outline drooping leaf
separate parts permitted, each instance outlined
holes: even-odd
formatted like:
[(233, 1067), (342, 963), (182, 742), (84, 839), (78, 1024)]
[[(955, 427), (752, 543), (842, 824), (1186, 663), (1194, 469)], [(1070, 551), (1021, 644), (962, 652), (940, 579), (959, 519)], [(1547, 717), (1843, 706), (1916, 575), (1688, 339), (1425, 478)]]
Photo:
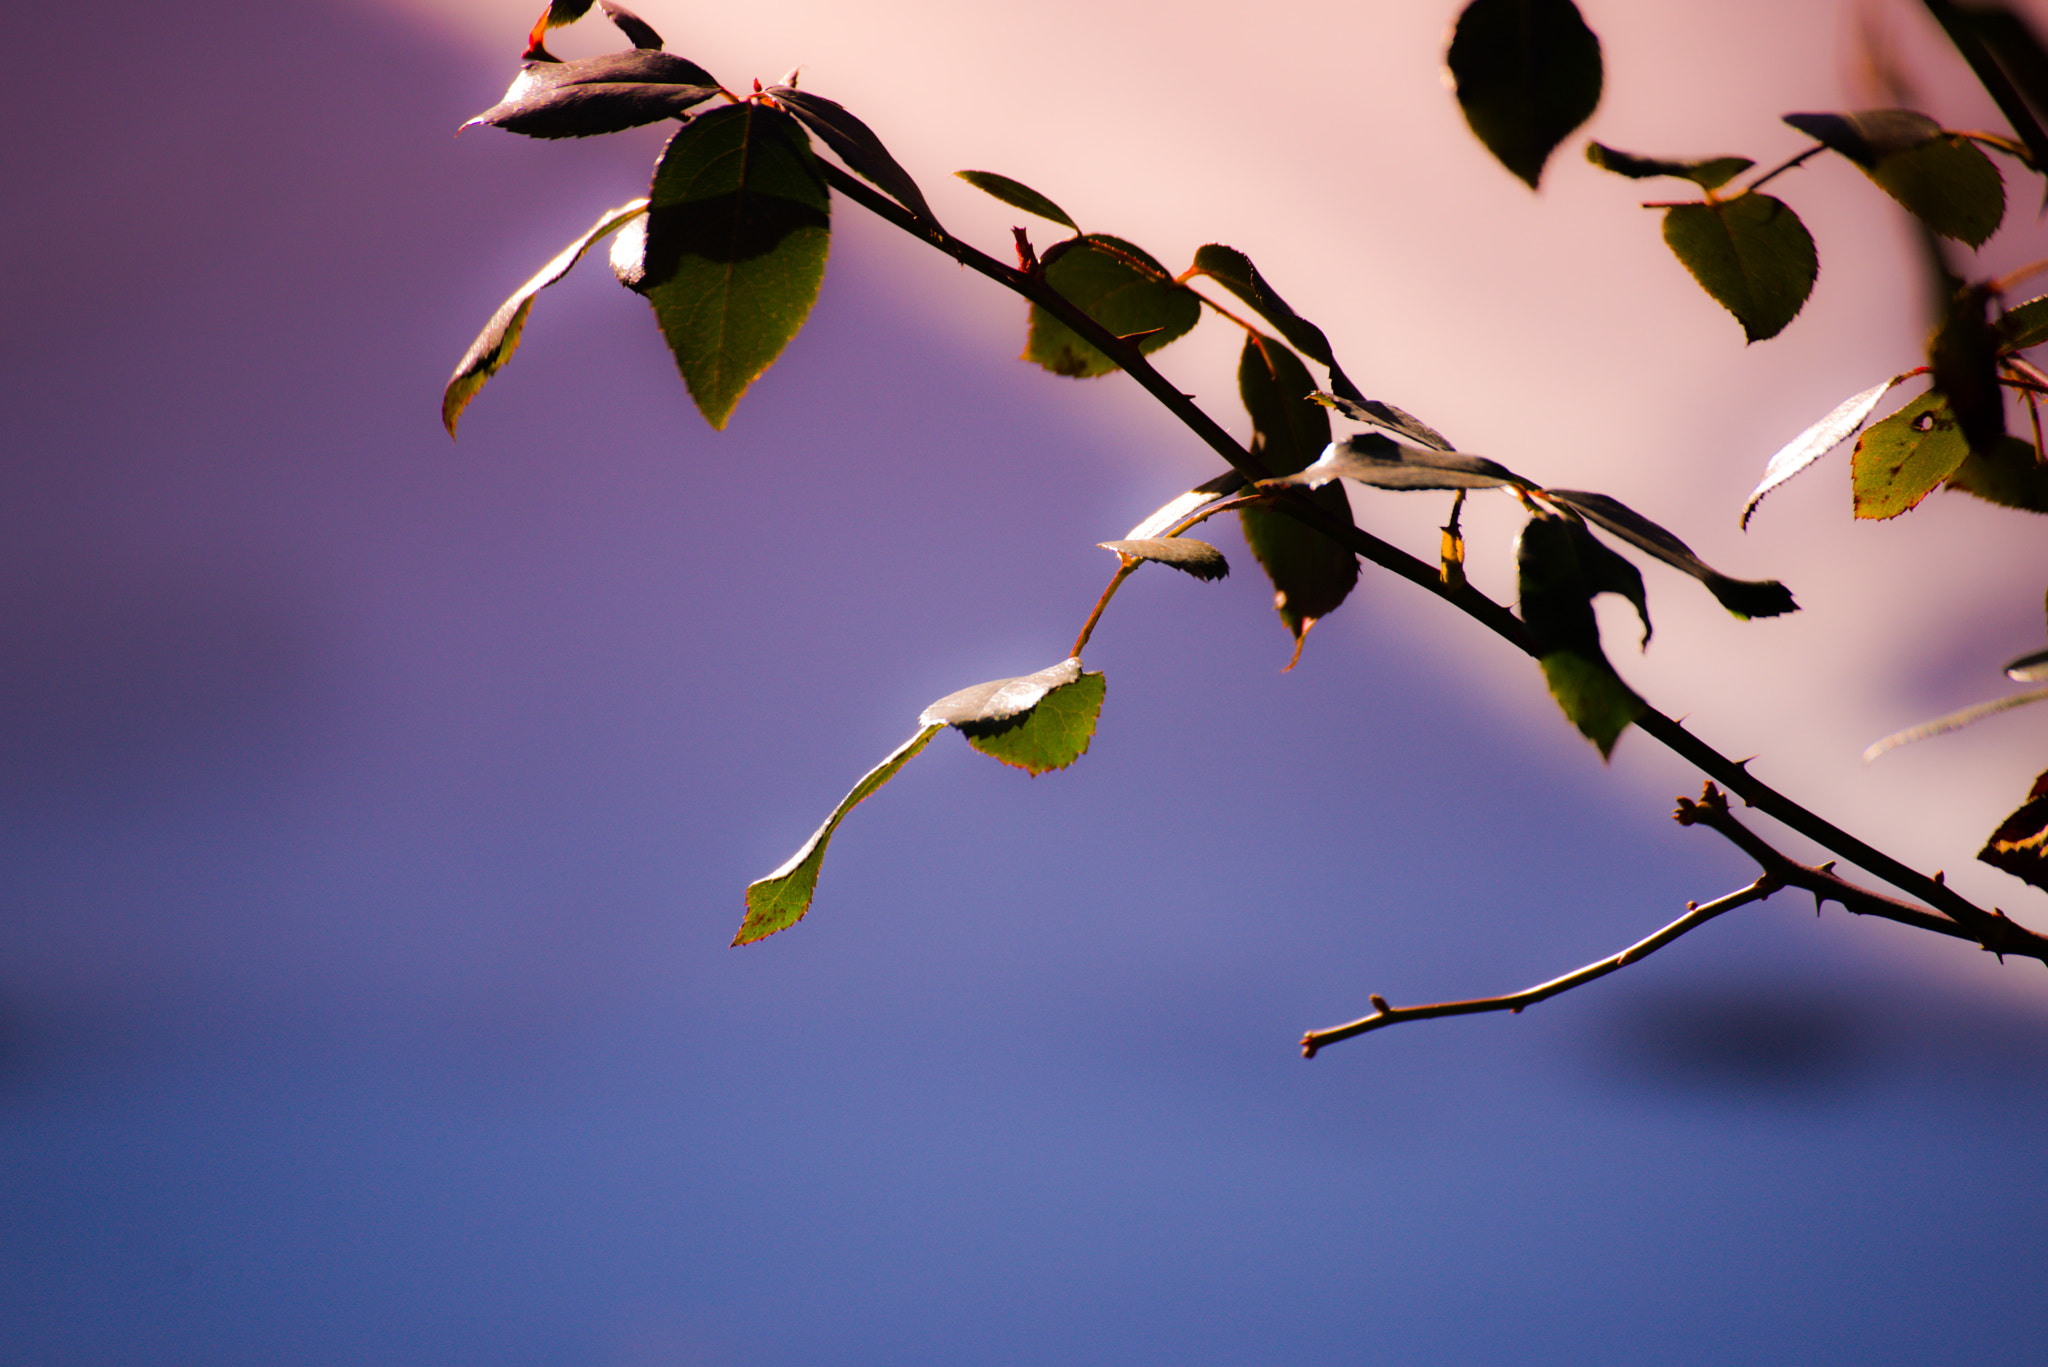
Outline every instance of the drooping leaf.
[(2038, 888), (2048, 890), (2048, 772), (2044, 772), (2034, 782), (2023, 805), (2012, 813), (1994, 832), (1977, 858), (2017, 877)]
[[(1175, 281), (1156, 260), (1127, 241), (1099, 233), (1055, 243), (1042, 256), (1045, 282), (1114, 336), (1130, 338), (1140, 354), (1150, 354), (1186, 334), (1200, 321), (1200, 296)], [(1118, 369), (1113, 360), (1036, 303), (1031, 308), (1026, 346), (1022, 357), (1060, 375), (1084, 378), (1109, 374)]]
[(732, 944), (736, 946), (758, 941), (802, 920), (812, 900), (825, 851), (833, 832), (853, 807), (883, 786), (943, 728), (939, 723), (921, 723), (921, 729), (864, 776), (799, 850), (777, 870), (746, 888), (746, 914)]
[(1995, 232), (2004, 215), (2003, 181), (1992, 162), (1968, 139), (1947, 133), (1937, 122), (1913, 110), (1885, 109), (1846, 114), (1808, 113), (1786, 115), (1784, 121), (1856, 163), (1872, 180), (1935, 232), (1977, 248)]
[(936, 228), (940, 225), (913, 178), (896, 161), (869, 126), (834, 101), (785, 85), (776, 85), (765, 92), (795, 115), (801, 122), (824, 141), (846, 166), (884, 191), (911, 212)]
[(1251, 307), (1293, 347), (1330, 371), (1332, 387), (1341, 393), (1356, 395), (1356, 390), (1338, 364), (1326, 336), (1318, 326), (1300, 317), (1271, 287), (1247, 256), (1235, 249), (1218, 244), (1207, 244), (1197, 250), (1193, 265), (1196, 272), (1213, 278)]
[(489, 378), (507, 363), (517, 349), (535, 295), (563, 277), (595, 241), (645, 213), (649, 201), (640, 199), (606, 212), (591, 229), (574, 241), (530, 279), (496, 311), (455, 368), (444, 389), (442, 412), (444, 425), (453, 439), (461, 412)]
[(1701, 582), (1723, 607), (1741, 618), (1775, 617), (1798, 609), (1790, 591), (1778, 581), (1745, 581), (1726, 576), (1699, 559), (1684, 542), (1662, 527), (1609, 496), (1592, 492), (1554, 489), (1542, 491), (1552, 502), (1568, 507), (1596, 525)]
[(1936, 389), (1946, 396), (1962, 434), (1973, 449), (1987, 450), (2006, 434), (2004, 395), (1997, 378), (1999, 336), (1988, 318), (1989, 290), (1982, 284), (1964, 287), (1955, 294), (1943, 322), (1929, 344), (1929, 362)]
[(2042, 296), (2024, 302), (2004, 312), (1995, 323), (2003, 346), (2008, 351), (2025, 350), (2048, 340), (2048, 296)]
[[(1321, 532), (1279, 511), (1246, 507), (1239, 515), (1246, 542), (1274, 585), (1274, 608), (1296, 643), (1292, 663), (1298, 661), (1305, 636), (1314, 623), (1340, 606), (1355, 586), (1359, 572), (1356, 555)], [(1301, 470), (1330, 440), (1328, 411), (1308, 398), (1314, 385), (1299, 357), (1276, 341), (1248, 337), (1241, 352), (1238, 375), (1240, 395), (1253, 422), (1251, 454), (1266, 469), (1282, 476)], [(1330, 518), (1352, 525), (1349, 502), (1340, 486), (1307, 493)]]
[(1608, 758), (1621, 732), (1642, 713), (1642, 702), (1614, 672), (1600, 645), (1597, 621), (1590, 602), (1594, 590), (1585, 575), (1578, 553), (1579, 541), (1567, 519), (1539, 514), (1525, 525), (1516, 546), (1520, 616), (1528, 628), (1549, 690), (1569, 720)]
[(1589, 162), (1616, 174), (1632, 179), (1672, 177), (1688, 180), (1708, 190), (1717, 189), (1754, 164), (1751, 159), (1735, 156), (1680, 160), (1650, 157), (1619, 151), (1595, 141), (1588, 144), (1586, 155)]
[(1796, 437), (1772, 457), (1760, 482), (1749, 496), (1743, 509), (1740, 526), (1745, 527), (1763, 497), (1805, 469), (1856, 431), (1887, 392), (1906, 378), (1900, 374), (1846, 400)]
[(1244, 476), (1232, 469), (1176, 497), (1144, 519), (1126, 534), (1128, 540), (1147, 540), (1157, 538), (1199, 509), (1216, 500), (1231, 495), (1246, 486)]
[(1372, 487), (1394, 490), (1441, 490), (1515, 487), (1532, 491), (1535, 486), (1494, 461), (1463, 453), (1405, 446), (1377, 433), (1364, 433), (1327, 446), (1316, 461), (1298, 473), (1268, 481), (1276, 485), (1300, 485), (1315, 489), (1344, 477)]
[(1948, 478), (1947, 487), (1998, 505), (2035, 513), (2048, 513), (2048, 467), (2044, 467), (2033, 447), (2026, 441), (2008, 435), (1984, 451), (1971, 451)]
[(2048, 689), (2038, 689), (1971, 706), (1895, 733), (1871, 744), (1861, 755), (1866, 764), (1897, 747), (1963, 728), (1985, 718), (2048, 698)]
[(527, 60), (499, 103), (461, 126), (489, 125), (527, 136), (548, 139), (604, 135), (680, 116), (721, 93), (716, 79), (692, 62), (659, 51), (635, 50), (573, 61)]
[(696, 406), (713, 427), (722, 429), (746, 388), (768, 368), (801, 327), (821, 287), (829, 243), (829, 195), (804, 134), (790, 114), (749, 102), (721, 107), (695, 119), (672, 138), (656, 170), (640, 257), (625, 256), (626, 238), (612, 256), (615, 270), (627, 285), (648, 298)]
[(975, 170), (961, 170), (954, 173), (959, 178), (1001, 201), (1026, 212), (1064, 226), (1078, 234), (1081, 229), (1067, 213), (1047, 197), (1015, 180), (997, 173)]
[(950, 725), (959, 730), (973, 748), (1035, 775), (1069, 765), (1087, 751), (1106, 687), (1102, 673), (1085, 673), (1076, 657), (1030, 675), (987, 682), (950, 694), (927, 707), (918, 720), (925, 726)]
[(1383, 428), (1419, 445), (1443, 452), (1453, 452), (1453, 445), (1433, 428), (1405, 411), (1380, 401), (1358, 397), (1319, 392), (1311, 396), (1315, 401), (1338, 412), (1350, 420)]
[(665, 46), (660, 35), (638, 15), (612, 0), (599, 0), (600, 7), (605, 15), (639, 50), (660, 50)]
[(1633, 563), (1594, 536), (1582, 522), (1568, 522), (1580, 571), (1590, 596), (1608, 592), (1623, 597), (1635, 607), (1643, 627), (1641, 647), (1646, 649), (1652, 635), (1652, 626), (1647, 603), (1647, 592), (1641, 572)]
[(1472, 0), (1459, 17), (1446, 59), (1459, 102), (1473, 133), (1503, 165), (1535, 189), (1549, 153), (1592, 114), (1600, 99), (1603, 75), (1599, 42), (1570, 0)]
[(1853, 513), (1856, 518), (1880, 520), (1898, 516), (1916, 506), (1926, 495), (1957, 471), (1970, 449), (1943, 395), (1931, 391), (1865, 430), (1856, 446), (1852, 462)]
[(1102, 547), (1132, 559), (1166, 564), (1206, 582), (1225, 578), (1229, 572), (1227, 560), (1220, 550), (1206, 542), (1186, 537), (1117, 540), (1097, 543)]
[(1751, 191), (1729, 200), (1676, 206), (1666, 211), (1662, 232), (1669, 247), (1708, 294), (1738, 319), (1750, 343), (1777, 335), (1800, 312), (1818, 275), (1818, 260), (1812, 239), (1795, 213), (1779, 199)]

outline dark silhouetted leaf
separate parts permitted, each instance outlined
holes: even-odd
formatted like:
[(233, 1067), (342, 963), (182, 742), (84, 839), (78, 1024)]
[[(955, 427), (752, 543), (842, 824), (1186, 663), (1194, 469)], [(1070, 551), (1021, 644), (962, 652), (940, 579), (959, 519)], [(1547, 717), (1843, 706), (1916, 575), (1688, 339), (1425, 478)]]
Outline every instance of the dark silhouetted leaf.
[(1143, 520), (1126, 534), (1129, 540), (1147, 540), (1159, 537), (1202, 507), (1245, 487), (1246, 480), (1236, 470), (1227, 470), (1222, 474), (1173, 499)]
[(1947, 0), (1925, 0), (1927, 9), (1939, 21), (2025, 147), (2029, 164), (2037, 171), (2048, 167), (2048, 134), (2036, 119), (2035, 111), (2048, 111), (2048, 51), (2023, 17), (2006, 4), (1972, 3), (1965, 9)]
[(653, 28), (636, 14), (611, 0), (598, 0), (605, 16), (640, 50), (661, 50), (664, 45), (662, 38)]
[(2030, 682), (2048, 679), (2048, 650), (2038, 650), (2016, 658), (2005, 666), (2004, 671), (2008, 677), (2016, 681)]
[(1636, 608), (1643, 630), (1640, 644), (1645, 650), (1653, 634), (1647, 602), (1647, 592), (1640, 570), (1630, 561), (1599, 540), (1581, 523), (1568, 521), (1581, 574), (1591, 597), (1610, 592), (1626, 599)]
[(1229, 574), (1228, 563), (1221, 551), (1206, 542), (1186, 537), (1118, 540), (1098, 543), (1101, 547), (1133, 559), (1165, 564), (1205, 581), (1219, 580)]
[(1708, 190), (1718, 189), (1736, 175), (1754, 165), (1751, 159), (1735, 156), (1687, 160), (1676, 160), (1642, 156), (1612, 149), (1596, 141), (1588, 144), (1586, 156), (1591, 163), (1616, 174), (1633, 179), (1672, 177), (1690, 181)]
[(1603, 74), (1599, 42), (1570, 0), (1473, 0), (1459, 16), (1447, 57), (1459, 102), (1474, 135), (1512, 172), (1535, 189), (1546, 160), (1557, 145), (1592, 114), (1600, 98)]
[[(1042, 255), (1045, 282), (1116, 337), (1129, 337), (1140, 354), (1152, 353), (1189, 332), (1200, 321), (1201, 300), (1195, 292), (1175, 282), (1158, 262), (1131, 243), (1106, 235), (1092, 234), (1056, 243)], [(1109, 357), (1036, 304), (1031, 307), (1027, 341), (1022, 357), (1060, 375), (1092, 378), (1118, 369)]]
[(1516, 545), (1520, 614), (1530, 633), (1550, 692), (1570, 721), (1608, 758), (1621, 732), (1642, 713), (1643, 704), (1612, 669), (1601, 648), (1591, 597), (1595, 589), (1586, 576), (1578, 553), (1585, 536), (1566, 519), (1539, 514), (1525, 525)]
[(922, 723), (919, 731), (862, 778), (806, 843), (779, 869), (746, 889), (746, 914), (733, 942), (734, 946), (751, 943), (782, 930), (802, 919), (811, 903), (826, 847), (836, 828), (853, 807), (883, 786), (943, 728), (938, 723)]
[[(1275, 509), (1245, 508), (1239, 515), (1246, 542), (1274, 585), (1274, 606), (1296, 646), (1288, 668), (1298, 661), (1305, 636), (1314, 623), (1340, 606), (1357, 582), (1359, 572), (1356, 554), (1313, 528)], [(1314, 384), (1300, 358), (1274, 340), (1248, 337), (1241, 352), (1238, 374), (1240, 393), (1254, 425), (1250, 453), (1267, 470), (1283, 476), (1299, 470), (1330, 442), (1328, 411), (1308, 398)], [(1308, 493), (1325, 514), (1347, 525), (1353, 524), (1349, 504), (1340, 486)]]
[(851, 170), (870, 181), (914, 214), (936, 227), (939, 223), (912, 177), (902, 168), (867, 125), (835, 102), (783, 84), (765, 91), (816, 133)]
[(1846, 400), (1794, 439), (1772, 457), (1760, 482), (1751, 493), (1742, 511), (1741, 524), (1744, 528), (1763, 497), (1805, 469), (1822, 455), (1844, 441), (1858, 429), (1884, 395), (1906, 377), (1901, 374)]
[(1492, 460), (1457, 452), (1419, 449), (1403, 445), (1377, 433), (1365, 433), (1328, 446), (1316, 461), (1297, 474), (1276, 478), (1269, 483), (1317, 488), (1343, 477), (1377, 488), (1414, 491), (1516, 487), (1529, 490), (1537, 487)]
[(1332, 388), (1349, 396), (1357, 392), (1334, 358), (1333, 350), (1321, 328), (1302, 318), (1274, 291), (1250, 260), (1238, 250), (1218, 244), (1206, 244), (1195, 253), (1194, 270), (1214, 279), (1251, 307), (1293, 347), (1330, 371)]
[(1079, 234), (1079, 227), (1067, 213), (1048, 198), (1017, 181), (993, 172), (974, 170), (964, 170), (953, 173), (959, 178), (1003, 202), (1023, 211), (1059, 224)]
[(1333, 409), (1350, 420), (1383, 428), (1420, 445), (1444, 452), (1453, 452), (1452, 444), (1433, 428), (1412, 415), (1383, 402), (1360, 397), (1318, 392), (1311, 396), (1316, 402)]
[(1790, 591), (1778, 581), (1746, 581), (1727, 577), (1703, 562), (1675, 535), (1609, 496), (1584, 491), (1546, 490), (1543, 496), (1574, 511), (1596, 525), (1701, 582), (1723, 607), (1741, 618), (1775, 617), (1798, 609)]
[(649, 299), (692, 398), (711, 426), (722, 429), (746, 388), (770, 366), (804, 322), (820, 288), (829, 246), (829, 196), (807, 140), (790, 114), (750, 102), (718, 108), (692, 121), (672, 138), (656, 171), (638, 259), (626, 234), (613, 252), (613, 267), (623, 281)]
[(1791, 114), (1784, 121), (1858, 164), (1876, 183), (1935, 232), (1978, 247), (1996, 231), (2005, 211), (2003, 181), (1992, 162), (1970, 140), (1946, 133), (1936, 121), (1912, 110), (1888, 109), (1846, 114)]
[(1733, 199), (1707, 204), (1680, 205), (1667, 210), (1662, 228), (1666, 242), (1707, 293), (1738, 319), (1750, 343), (1775, 336), (1797, 315), (1807, 298), (1819, 271), (1813, 240), (1792, 210), (1774, 197), (1749, 191)]
[(2025, 350), (2048, 340), (2048, 295), (2029, 300), (2008, 310), (1997, 319), (1996, 326), (2003, 346), (2010, 351)]
[(2013, 875), (2038, 888), (2048, 891), (2048, 773), (2044, 773), (2035, 780), (2024, 804), (2010, 815), (1993, 833), (1978, 859)]
[(1999, 335), (1987, 317), (1990, 294), (1985, 285), (1970, 285), (1956, 292), (1943, 323), (1929, 344), (1929, 360), (1935, 388), (1945, 395), (1963, 435), (1973, 449), (1988, 450), (2006, 434), (2004, 395), (1997, 378)]
[(2048, 468), (2042, 465), (2033, 447), (2027, 441), (2007, 436), (1983, 452), (1971, 451), (1948, 478), (1947, 487), (1998, 505), (2036, 513), (2048, 513)]
[(551, 139), (608, 134), (678, 116), (721, 93), (717, 81), (697, 65), (662, 52), (637, 50), (568, 62), (526, 61), (501, 102), (461, 126), (492, 125), (530, 137)]
[(564, 276), (595, 241), (645, 213), (649, 201), (641, 199), (607, 212), (592, 228), (568, 246), (500, 306), (458, 364), (445, 387), (442, 408), (444, 425), (453, 439), (461, 412), (488, 379), (506, 364), (517, 349), (535, 295)]
[(1852, 464), (1853, 513), (1859, 519), (1886, 520), (1908, 511), (1959, 468), (1970, 449), (1943, 395), (1931, 391), (1865, 430), (1855, 449)]

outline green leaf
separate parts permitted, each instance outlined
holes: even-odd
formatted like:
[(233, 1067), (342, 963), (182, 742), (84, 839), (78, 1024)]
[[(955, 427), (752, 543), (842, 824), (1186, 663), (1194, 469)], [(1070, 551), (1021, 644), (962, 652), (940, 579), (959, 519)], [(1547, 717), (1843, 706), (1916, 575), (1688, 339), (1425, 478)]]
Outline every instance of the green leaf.
[(801, 327), (820, 289), (829, 246), (829, 195), (803, 131), (790, 115), (758, 103), (720, 107), (695, 119), (672, 138), (656, 170), (640, 260), (622, 263), (615, 248), (614, 265), (624, 282), (648, 298), (694, 402), (712, 427), (722, 430), (746, 388), (769, 367)]
[(1176, 537), (1115, 540), (1097, 544), (1130, 559), (1161, 563), (1182, 571), (1200, 580), (1213, 581), (1226, 577), (1229, 572), (1227, 560), (1215, 546), (1193, 538)]
[[(1296, 643), (1292, 664), (1298, 661), (1305, 635), (1315, 622), (1340, 606), (1356, 584), (1360, 568), (1355, 554), (1315, 529), (1283, 513), (1265, 508), (1246, 508), (1238, 515), (1248, 545), (1274, 585), (1274, 607)], [(1284, 476), (1301, 470), (1330, 442), (1328, 411), (1309, 397), (1314, 385), (1299, 358), (1276, 341), (1248, 336), (1239, 361), (1240, 394), (1253, 421), (1252, 454), (1267, 470)], [(1332, 486), (1306, 494), (1328, 515), (1350, 526), (1352, 514), (1341, 486)]]
[(2009, 436), (2001, 439), (1985, 452), (1971, 451), (1948, 479), (1947, 487), (1998, 505), (2036, 513), (2048, 513), (2048, 467), (2043, 466), (2033, 447), (2023, 440)]
[[(1129, 338), (1140, 354), (1150, 354), (1186, 334), (1200, 319), (1200, 296), (1175, 281), (1156, 260), (1132, 244), (1108, 235), (1092, 234), (1056, 243), (1043, 254), (1044, 281), (1114, 336)], [(1022, 357), (1062, 376), (1087, 377), (1109, 374), (1118, 369), (1109, 357), (1036, 304), (1031, 307), (1027, 343)]]
[(1852, 462), (1853, 513), (1856, 518), (1876, 520), (1889, 519), (1908, 511), (1959, 468), (1971, 451), (1943, 394), (1931, 391), (1867, 429), (1857, 443)]
[(897, 200), (904, 207), (934, 227), (940, 226), (916, 183), (864, 122), (835, 102), (788, 85), (776, 85), (766, 91), (826, 143), (847, 166)]
[(2048, 340), (2048, 296), (2042, 296), (2024, 302), (2004, 312), (1996, 322), (2002, 345), (2008, 351), (2025, 350)]
[(1357, 391), (1337, 363), (1326, 335), (1314, 324), (1300, 317), (1269, 285), (1253, 263), (1241, 251), (1218, 244), (1206, 244), (1195, 253), (1194, 272), (1212, 277), (1253, 309), (1279, 332), (1289, 345), (1329, 369), (1333, 389), (1355, 397)]
[(1743, 581), (1726, 576), (1699, 559), (1686, 544), (1669, 531), (1607, 495), (1583, 491), (1545, 489), (1542, 496), (1577, 513), (1602, 528), (1686, 574), (1699, 580), (1724, 608), (1741, 618), (1773, 617), (1798, 610), (1792, 595), (1779, 581)]
[(1603, 74), (1599, 42), (1570, 0), (1473, 0), (1459, 16), (1447, 57), (1459, 103), (1475, 136), (1512, 172), (1536, 189), (1546, 160), (1559, 143), (1592, 114), (1600, 99)]
[(1857, 430), (1883, 396), (1906, 377), (1896, 376), (1846, 400), (1796, 437), (1772, 457), (1760, 482), (1747, 498), (1739, 524), (1745, 528), (1753, 513), (1764, 496), (1802, 471)]
[(1936, 233), (1978, 247), (1993, 234), (2002, 220), (2005, 204), (2003, 182), (1998, 170), (1971, 140), (1948, 133), (1931, 118), (1912, 110), (1886, 109), (1846, 114), (1791, 114), (1784, 121), (1856, 163), (1871, 179)]
[(838, 825), (853, 807), (882, 787), (943, 728), (938, 723), (922, 723), (919, 731), (860, 780), (813, 835), (787, 862), (770, 875), (748, 886), (746, 893), (746, 914), (732, 944), (736, 946), (756, 941), (783, 930), (803, 918), (812, 900), (827, 844)]
[(2017, 877), (2038, 888), (2048, 890), (2048, 773), (2044, 773), (2035, 780), (2024, 804), (2010, 815), (1994, 832), (1977, 858)]
[(1068, 766), (1087, 751), (1107, 686), (1101, 673), (1083, 673), (1078, 657), (1026, 676), (992, 681), (952, 693), (927, 707), (918, 720), (922, 726), (950, 725), (959, 730), (973, 748), (1034, 775)]
[(573, 242), (530, 279), (496, 311), (456, 367), (444, 389), (442, 418), (452, 439), (455, 435), (460, 414), (486, 381), (508, 362), (517, 349), (533, 300), (539, 291), (562, 279), (594, 242), (645, 213), (649, 201), (640, 199), (606, 212), (593, 227)]
[(1589, 581), (1579, 552), (1585, 533), (1564, 518), (1538, 514), (1525, 525), (1516, 546), (1520, 614), (1529, 632), (1550, 692), (1568, 718), (1608, 759), (1621, 732), (1643, 712), (1642, 702), (1613, 671), (1600, 645), (1597, 621), (1590, 602), (1598, 581)]
[(1754, 165), (1751, 159), (1733, 156), (1686, 160), (1655, 158), (1619, 151), (1595, 141), (1588, 144), (1586, 155), (1589, 162), (1616, 174), (1632, 179), (1672, 177), (1688, 180), (1708, 190), (1718, 189), (1735, 176)]
[(1344, 477), (1371, 487), (1407, 491), (1482, 489), (1508, 486), (1533, 491), (1536, 486), (1490, 459), (1458, 452), (1408, 447), (1377, 433), (1365, 433), (1329, 445), (1314, 463), (1297, 473), (1264, 482), (1273, 486), (1300, 485), (1316, 489)]
[(1061, 225), (1077, 233), (1080, 228), (1067, 213), (1047, 197), (1013, 179), (991, 172), (975, 170), (955, 171), (955, 176), (1011, 206)]
[(1813, 241), (1793, 210), (1774, 197), (1750, 191), (1730, 200), (1675, 206), (1664, 215), (1663, 232), (1667, 244), (1707, 293), (1738, 319), (1750, 343), (1777, 335), (1799, 313), (1817, 277), (1818, 263)]

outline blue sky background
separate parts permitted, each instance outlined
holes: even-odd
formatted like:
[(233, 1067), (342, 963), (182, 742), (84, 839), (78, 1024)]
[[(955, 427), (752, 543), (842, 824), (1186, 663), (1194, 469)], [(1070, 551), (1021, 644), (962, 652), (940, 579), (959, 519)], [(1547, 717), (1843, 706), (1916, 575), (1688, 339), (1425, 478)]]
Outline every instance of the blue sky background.
[(489, 308), (602, 208), (637, 194), (659, 134), (557, 146), (450, 128), (494, 98), (505, 73), (444, 33), (354, 5), (221, 3), (204, 15), (121, 2), (93, 22), (48, 7), (12, 17), (6, 246), (0, 566), (0, 1362), (578, 1364), (982, 1363), (2031, 1361), (2041, 1344), (2047, 1023), (2032, 964), (2005, 990), (1950, 972), (1968, 950), (1774, 898), (1607, 982), (1526, 1014), (1401, 1027), (1301, 1062), (1293, 1041), (1367, 1005), (1512, 990), (1613, 950), (1750, 875), (1738, 858), (1601, 768), (1503, 648), (1536, 703), (1517, 711), (1431, 647), (1421, 595), (1373, 573), (1292, 674), (1250, 558), (1221, 586), (1147, 571), (1120, 595), (1088, 656), (1110, 687), (1094, 749), (1073, 771), (1030, 780), (943, 738), (840, 830), (809, 920), (757, 948), (727, 950), (746, 882), (775, 867), (938, 694), (1056, 661), (1114, 565), (1095, 545), (1210, 469), (1126, 388), (1060, 382), (933, 328), (926, 310), (1012, 310), (979, 281), (844, 212), (815, 320), (719, 435), (691, 412), (643, 306), (593, 262), (541, 300), (520, 355), (446, 440), (438, 386)]

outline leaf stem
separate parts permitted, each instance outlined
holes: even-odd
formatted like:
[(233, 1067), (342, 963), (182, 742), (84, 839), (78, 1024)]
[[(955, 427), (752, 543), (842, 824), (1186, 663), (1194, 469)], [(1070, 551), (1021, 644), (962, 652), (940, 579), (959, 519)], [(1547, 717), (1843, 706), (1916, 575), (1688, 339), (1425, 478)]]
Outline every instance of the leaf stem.
[(1743, 193), (1753, 193), (1774, 178), (1797, 167), (1817, 155), (1828, 150), (1825, 144), (1816, 143), (1814, 146), (1794, 156), (1785, 162), (1753, 180), (1744, 188)]
[(1093, 610), (1081, 628), (1073, 645), (1067, 657), (1079, 659), (1105, 609), (1123, 583), (1144, 562), (1138, 558), (1120, 553), (1120, 565), (1099, 598)]

